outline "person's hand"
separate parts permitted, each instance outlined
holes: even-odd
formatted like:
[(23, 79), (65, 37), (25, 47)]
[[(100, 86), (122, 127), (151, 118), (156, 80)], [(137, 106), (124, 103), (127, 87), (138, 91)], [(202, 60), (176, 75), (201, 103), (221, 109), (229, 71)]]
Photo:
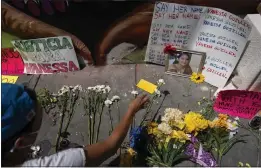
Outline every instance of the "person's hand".
[(139, 96), (135, 99), (129, 104), (129, 110), (134, 116), (135, 114), (135, 113), (139, 111), (139, 110), (143, 108), (144, 104), (149, 101), (149, 97), (148, 96), (144, 94), (144, 95)]

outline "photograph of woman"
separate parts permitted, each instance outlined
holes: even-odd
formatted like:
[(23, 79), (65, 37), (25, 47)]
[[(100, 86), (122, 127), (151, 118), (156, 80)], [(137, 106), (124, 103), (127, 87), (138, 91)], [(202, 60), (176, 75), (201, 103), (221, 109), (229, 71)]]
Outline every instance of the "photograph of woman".
[(173, 63), (169, 65), (168, 71), (177, 73), (182, 74), (190, 75), (192, 74), (192, 70), (189, 64), (190, 64), (191, 56), (191, 54), (184, 52), (180, 53), (178, 53), (176, 54), (176, 58), (174, 62)]

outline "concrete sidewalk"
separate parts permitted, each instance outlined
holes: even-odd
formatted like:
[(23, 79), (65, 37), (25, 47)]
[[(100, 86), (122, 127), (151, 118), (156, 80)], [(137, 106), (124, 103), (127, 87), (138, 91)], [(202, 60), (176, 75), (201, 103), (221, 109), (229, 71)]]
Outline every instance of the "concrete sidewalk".
[[(164, 74), (164, 67), (155, 65), (137, 64), (129, 64), (127, 65), (111, 65), (100, 67), (86, 67), (84, 70), (72, 73), (47, 75), (38, 75), (30, 76), (24, 75), (18, 79), (18, 83), (28, 83), (28, 87), (35, 88), (36, 91), (44, 87), (48, 88), (52, 92), (56, 92), (64, 85), (75, 85), (80, 84), (84, 88), (100, 84), (107, 84), (111, 86), (112, 90), (110, 96), (117, 95), (121, 97), (120, 103), (120, 107), (121, 116), (123, 116), (127, 109), (129, 103), (133, 97), (130, 92), (135, 89), (135, 85), (140, 79), (144, 79), (154, 83), (161, 78), (165, 79), (166, 85), (162, 86), (162, 90), (167, 90), (171, 93), (166, 98), (159, 112), (163, 113), (164, 109), (168, 107), (178, 108), (185, 112), (189, 110), (197, 111), (199, 108), (197, 103), (202, 97), (211, 98), (215, 92), (216, 88), (206, 83), (198, 85), (194, 84), (187, 78), (173, 76)], [(252, 166), (256, 166), (257, 157), (256, 140), (250, 136), (247, 144), (240, 143), (235, 145), (231, 151), (224, 158), (222, 164), (228, 166), (237, 166), (238, 162), (248, 163)], [(88, 143), (87, 128), (87, 116), (83, 116), (84, 111), (82, 107), (78, 107), (68, 130), (70, 133), (69, 140), (80, 145), (84, 145)], [(52, 123), (46, 114), (43, 114), (42, 124), (37, 138), (36, 143), (40, 142), (44, 140), (49, 140), (53, 146), (54, 145), (58, 128), (58, 124), (52, 127)], [(102, 121), (100, 136), (101, 140), (108, 137), (109, 131), (108, 123), (109, 117), (105, 109)], [(115, 127), (118, 122), (118, 110), (113, 106), (112, 110), (113, 114), (113, 123)], [(139, 124), (144, 112), (143, 110), (136, 115), (136, 125)], [(163, 98), (162, 96), (153, 106), (152, 109), (157, 110)], [(194, 166), (194, 164), (189, 162), (184, 162), (179, 166)], [(191, 84), (191, 96), (182, 96), (187, 94)], [(250, 134), (245, 132), (240, 130), (240, 134)], [(50, 150), (49, 154), (54, 153), (54, 150)]]

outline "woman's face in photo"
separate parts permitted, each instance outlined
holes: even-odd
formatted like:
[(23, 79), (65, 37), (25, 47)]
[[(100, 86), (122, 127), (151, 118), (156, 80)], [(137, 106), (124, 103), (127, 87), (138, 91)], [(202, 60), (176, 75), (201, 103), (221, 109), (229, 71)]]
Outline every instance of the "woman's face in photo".
[(189, 63), (189, 56), (185, 54), (182, 54), (178, 60), (180, 65), (183, 66), (187, 66)]

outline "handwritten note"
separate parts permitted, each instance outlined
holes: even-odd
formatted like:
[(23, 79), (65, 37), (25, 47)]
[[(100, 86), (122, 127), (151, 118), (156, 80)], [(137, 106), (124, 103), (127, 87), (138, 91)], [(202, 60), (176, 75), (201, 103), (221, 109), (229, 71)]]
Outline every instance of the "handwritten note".
[(207, 56), (203, 72), (206, 82), (218, 87), (223, 87), (226, 83), (237, 63), (247, 42), (247, 39), (251, 30), (251, 26), (244, 20), (235, 15), (220, 9), (198, 6), (193, 6), (162, 2), (156, 2), (155, 4), (153, 18), (151, 26), (149, 39), (145, 59), (145, 61), (163, 65), (165, 64), (165, 57), (163, 53), (163, 49), (166, 44), (171, 44), (179, 48), (204, 52), (206, 52)]
[(12, 41), (13, 46), (18, 50), (24, 62), (24, 73), (31, 74), (48, 74), (64, 72), (70, 72), (79, 70), (79, 65), (73, 45), (71, 38), (66, 36), (60, 36), (58, 37), (53, 37), (36, 39), (24, 40), (16, 40)]
[(15, 84), (18, 78), (18, 76), (12, 76), (3, 75), (1, 76), (2, 80), (2, 83), (10, 83)]
[(214, 110), (218, 112), (228, 114), (232, 116), (237, 116), (242, 118), (251, 119), (261, 108), (261, 92), (246, 91), (236, 90), (228, 90), (224, 91), (220, 91), (214, 105)]
[(16, 75), (23, 74), (24, 68), (23, 60), (22, 59), (19, 53), (20, 52), (15, 51), (11, 48), (2, 48), (1, 51), (1, 74), (6, 75)]
[(137, 85), (137, 87), (151, 94), (153, 94), (154, 93), (156, 88), (158, 87), (152, 83), (149, 82), (143, 79), (141, 79)]

